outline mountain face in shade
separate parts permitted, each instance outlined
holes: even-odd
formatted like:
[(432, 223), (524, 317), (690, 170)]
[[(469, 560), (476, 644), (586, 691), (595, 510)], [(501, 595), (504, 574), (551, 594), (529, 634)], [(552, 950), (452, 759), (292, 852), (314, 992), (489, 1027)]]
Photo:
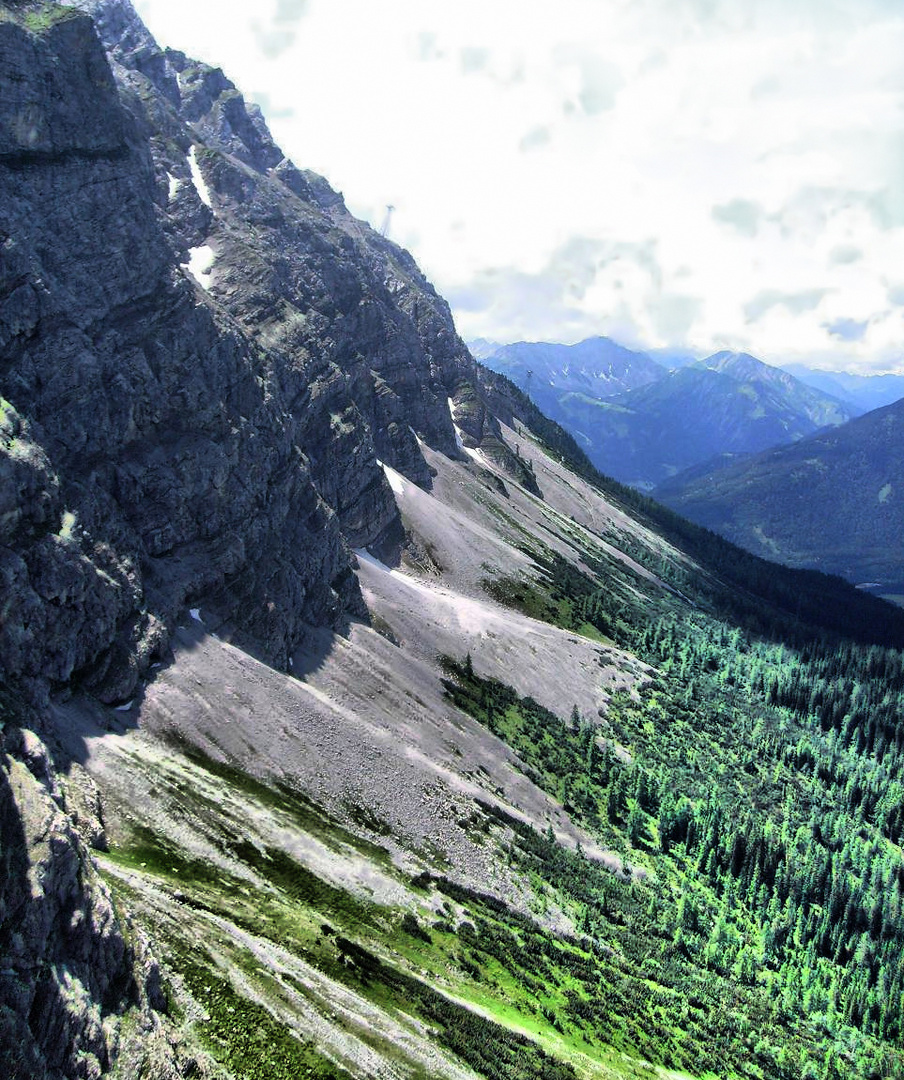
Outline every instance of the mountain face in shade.
[(666, 369), (644, 353), (630, 350), (604, 337), (593, 337), (573, 345), (539, 342), (522, 342), (503, 346), (480, 358), (487, 367), (508, 377), (534, 400), (545, 414), (559, 422), (576, 437), (586, 451), (593, 455), (595, 410), (599, 403), (625, 391), (655, 382), (666, 374)]
[[(0, 149), (4, 249), (0, 337), (5, 357), (3, 429), (16, 452), (4, 460), (1, 490), (17, 507), (2, 518), (15, 616), (2, 622), (0, 641), (31, 676), (83, 677), (109, 700), (123, 700), (161, 647), (175, 610), (202, 592), (215, 594), (221, 625), (272, 660), (284, 662), (310, 625), (321, 625), (355, 602), (347, 545), (378, 544), (399, 533), (398, 517), (379, 460), (424, 485), (431, 479), (416, 439), (455, 453), (456, 439), (448, 403), (476, 372), (447, 309), (406, 253), (353, 218), (324, 179), (297, 169), (273, 142), (260, 115), (220, 72), (158, 48), (128, 4), (85, 1), (111, 53), (112, 73), (88, 18), (65, 8), (42, 24), (2, 23), (4, 62), (20, 72), (6, 105), (12, 115), (34, 114), (33, 136), (7, 126)], [(476, 412), (465, 426), (477, 445), (484, 432)], [(61, 595), (80, 600), (60, 611)]]
[(589, 457), (599, 469), (621, 481), (647, 490), (678, 472), (724, 453), (754, 453), (776, 444), (791, 442), (827, 425), (841, 423), (857, 411), (749, 355), (724, 352), (671, 372), (654, 382), (601, 401), (572, 402), (566, 428), (579, 435)]
[(853, 582), (875, 582), (887, 592), (899, 593), (904, 574), (904, 402), (898, 402), (859, 417), (846, 424), (756, 456), (713, 469), (701, 468), (658, 486), (655, 497), (697, 522), (718, 532), (751, 551), (793, 566), (813, 567), (842, 575)]

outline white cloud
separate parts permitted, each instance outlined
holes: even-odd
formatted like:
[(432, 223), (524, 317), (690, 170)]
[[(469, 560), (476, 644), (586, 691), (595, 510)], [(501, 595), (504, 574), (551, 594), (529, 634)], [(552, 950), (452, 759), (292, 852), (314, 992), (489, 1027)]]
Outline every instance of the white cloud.
[[(900, 268), (904, 263), (904, 12), (889, 0), (632, 0), (492, 0), (383, 0), (264, 0), (252, 9), (236, 0), (142, 0), (138, 7), (162, 41), (223, 67), (245, 92), (278, 109), (268, 114), (276, 139), (298, 164), (323, 173), (344, 193), (352, 210), (379, 225), (387, 202), (395, 206), (391, 236), (407, 246), (452, 304), (465, 336), (570, 338), (591, 332), (619, 332), (637, 344), (743, 348), (773, 360), (818, 356), (824, 364), (895, 362), (901, 337)], [(814, 304), (763, 301), (773, 297), (818, 297)], [(605, 265), (573, 256), (578, 241)]]

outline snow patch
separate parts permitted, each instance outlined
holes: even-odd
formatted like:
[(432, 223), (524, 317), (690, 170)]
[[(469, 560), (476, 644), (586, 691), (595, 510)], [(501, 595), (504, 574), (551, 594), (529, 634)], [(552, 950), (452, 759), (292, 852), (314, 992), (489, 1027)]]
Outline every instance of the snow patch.
[(115, 707), (114, 711), (119, 712), (126, 712), (130, 711), (134, 704), (134, 699), (131, 699), (130, 701), (120, 706)]
[(168, 184), (169, 182), (168, 197), (169, 201), (172, 201), (176, 196), (182, 185), (182, 181), (167, 171)]
[(197, 162), (196, 152), (196, 148), (193, 144), (189, 152), (187, 159), (190, 169), (192, 182), (201, 201), (207, 206), (212, 208), (212, 203), (209, 189), (202, 175)]
[(203, 626), (203, 621), (201, 617), (199, 608), (194, 608), (189, 610), (189, 613), (192, 619), (202, 624)]
[(486, 464), (482, 454), (479, 450), (467, 447), (464, 443), (462, 436), (461, 430), (455, 422), (455, 406), (451, 396), (447, 400), (449, 411), (453, 426), (457, 448), (482, 466)]
[(413, 427), (409, 425), (409, 430), (414, 437), (419, 446), (424, 446), (424, 441), (418, 434)]
[(212, 276), (211, 272), (216, 256), (211, 246), (206, 244), (189, 249), (189, 262), (182, 264), (182, 268), (188, 271), (205, 291), (209, 291), (212, 283)]
[(365, 548), (356, 548), (352, 551), (359, 559), (387, 573), (393, 573), (390, 567), (374, 556)]
[(400, 495), (404, 494), (405, 488), (405, 479), (395, 470), (386, 464), (381, 463), (385, 475), (390, 487), (394, 493)]

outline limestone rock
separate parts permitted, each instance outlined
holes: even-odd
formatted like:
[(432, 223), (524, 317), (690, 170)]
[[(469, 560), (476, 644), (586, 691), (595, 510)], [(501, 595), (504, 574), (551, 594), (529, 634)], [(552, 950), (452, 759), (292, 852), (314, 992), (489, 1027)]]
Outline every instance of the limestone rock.
[(115, 1059), (126, 1056), (138, 1066), (132, 1075), (151, 1075), (160, 1080), (178, 1075), (182, 1065), (160, 1010), (166, 1006), (159, 987), (159, 970), (141, 935), (123, 922), (69, 817), (62, 811), (60, 789), (44, 747), (32, 733), (14, 730), (6, 735), (7, 752), (0, 753), (0, 996), (0, 1073), (11, 1080), (56, 1080), (99, 1077), (108, 1073)]

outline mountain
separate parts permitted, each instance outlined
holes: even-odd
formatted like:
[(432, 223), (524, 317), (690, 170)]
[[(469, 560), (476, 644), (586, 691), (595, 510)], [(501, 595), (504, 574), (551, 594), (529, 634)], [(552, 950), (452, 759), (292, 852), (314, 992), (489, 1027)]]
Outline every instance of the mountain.
[(699, 353), (678, 347), (659, 347), (646, 350), (648, 355), (663, 366), (670, 370), (690, 365), (700, 360)]
[(468, 349), (473, 357), (478, 360), (482, 360), (491, 355), (502, 346), (500, 343), (486, 338), (477, 338), (467, 342)]
[(801, 381), (825, 392), (842, 401), (855, 405), (862, 411), (869, 411), (897, 401), (904, 397), (904, 374), (863, 375), (849, 372), (833, 372), (812, 368), (799, 364), (786, 364), (783, 368)]
[(625, 390), (645, 385), (661, 377), (666, 370), (643, 353), (628, 349), (605, 337), (593, 337), (571, 345), (541, 342), (522, 342), (501, 346), (491, 353), (480, 358), (487, 367), (506, 376), (530, 394), (544, 412), (563, 423), (583, 401), (594, 401), (607, 398)]
[(456, 333), (447, 307), (405, 252), (352, 217), (328, 182), (289, 163), (224, 73), (157, 46), (127, 0), (82, 0), (78, 7), (7, 3), (1, 7), (0, 189), (0, 1074), (13, 1080), (236, 1078), (567, 1080), (640, 1076), (904, 1076), (901, 709), (904, 690), (904, 613), (832, 577), (768, 564), (596, 472), (572, 438), (506, 378), (476, 365)]
[(746, 460), (679, 476), (657, 488), (656, 496), (691, 519), (722, 534), (748, 549), (790, 565), (813, 567), (842, 575), (852, 582), (877, 582), (886, 593), (901, 593), (904, 580), (904, 556), (901, 549), (904, 519), (899, 493), (904, 489), (904, 402), (898, 402), (789, 446), (779, 447)]
[(723, 352), (669, 373), (655, 382), (600, 401), (571, 401), (569, 417), (561, 422), (579, 437), (593, 463), (604, 472), (628, 484), (647, 490), (678, 472), (724, 453), (753, 453), (775, 444), (793, 441), (824, 426), (843, 422), (856, 412), (855, 407), (845, 405), (749, 355)]

